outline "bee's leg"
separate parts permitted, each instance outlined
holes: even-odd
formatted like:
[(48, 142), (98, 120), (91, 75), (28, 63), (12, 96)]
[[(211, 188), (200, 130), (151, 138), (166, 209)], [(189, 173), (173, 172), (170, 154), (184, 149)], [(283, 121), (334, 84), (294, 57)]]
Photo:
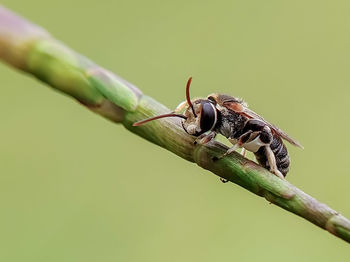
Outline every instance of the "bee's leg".
[(253, 119), (248, 121), (244, 128), (244, 130), (253, 130), (256, 135), (254, 138), (253, 136), (245, 142), (245, 146), (249, 146), (253, 149), (259, 150), (257, 149), (261, 147), (262, 146), (264, 146), (267, 159), (270, 167), (270, 171), (280, 178), (284, 180), (284, 177), (282, 173), (278, 170), (276, 163), (276, 159), (274, 154), (270, 146), (273, 140), (273, 136), (270, 128), (263, 122), (257, 119)]
[(188, 101), (184, 101), (182, 102), (178, 105), (174, 111), (175, 113), (179, 113), (180, 112), (188, 105), (187, 102)]
[(248, 131), (239, 137), (237, 141), (232, 147), (227, 150), (225, 154), (218, 158), (220, 158), (224, 157), (234, 152), (237, 148), (241, 148), (244, 143), (248, 140), (253, 132), (250, 130)]
[(276, 163), (276, 161), (275, 156), (272, 150), (269, 145), (266, 145), (265, 148), (265, 150), (268, 161), (270, 167), (270, 171), (280, 178), (284, 180), (285, 179), (283, 175), (278, 169)]
[(216, 137), (217, 133), (213, 131), (211, 131), (211, 132), (207, 134), (203, 134), (196, 138), (194, 142), (194, 144), (198, 144), (196, 143), (202, 144), (206, 144), (210, 142), (210, 141)]
[(226, 182), (230, 181), (224, 178), (220, 177), (220, 181), (223, 183), (228, 183)]
[[(250, 131), (240, 137), (238, 140), (239, 141), (230, 148), (226, 151), (227, 152), (218, 158), (219, 159), (220, 159), (230, 154), (235, 151), (236, 151), (237, 148), (242, 147), (243, 141), (249, 138), (252, 132)], [(220, 177), (220, 181), (223, 183), (227, 183), (228, 181), (227, 179), (221, 178)], [(245, 156), (246, 150), (245, 148), (242, 148), (241, 154), (244, 156)]]
[(238, 144), (240, 143), (237, 143), (235, 144), (224, 153), (220, 158), (222, 158), (234, 152), (234, 150), (235, 152), (237, 148), (241, 147), (242, 146)]
[[(243, 141), (247, 140), (250, 136), (252, 132), (253, 131), (248, 131), (248, 132), (242, 135), (238, 140), (236, 144), (235, 144), (224, 153), (226, 154), (224, 154), (218, 158), (216, 160), (220, 159), (230, 154), (235, 151), (237, 150), (235, 149), (242, 147), (243, 143)], [(227, 179), (221, 178), (220, 177), (220, 181), (223, 183), (227, 183), (228, 181)], [(244, 157), (245, 153), (245, 148), (243, 148), (241, 152), (241, 153)]]

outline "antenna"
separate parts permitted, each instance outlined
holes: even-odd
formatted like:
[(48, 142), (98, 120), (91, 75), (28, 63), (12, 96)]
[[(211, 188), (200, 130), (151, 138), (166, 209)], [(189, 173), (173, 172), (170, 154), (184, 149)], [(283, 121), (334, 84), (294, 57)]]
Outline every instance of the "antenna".
[(159, 115), (157, 116), (142, 120), (134, 123), (133, 126), (139, 126), (151, 121), (156, 120), (161, 118), (172, 117), (179, 117), (185, 119), (187, 119), (187, 117), (181, 114), (169, 113), (167, 114)]
[(186, 99), (189, 106), (190, 106), (195, 117), (197, 117), (197, 116), (194, 109), (193, 105), (190, 99), (190, 95), (189, 90), (191, 84), (192, 78), (193, 77), (190, 77), (187, 82), (186, 89)]

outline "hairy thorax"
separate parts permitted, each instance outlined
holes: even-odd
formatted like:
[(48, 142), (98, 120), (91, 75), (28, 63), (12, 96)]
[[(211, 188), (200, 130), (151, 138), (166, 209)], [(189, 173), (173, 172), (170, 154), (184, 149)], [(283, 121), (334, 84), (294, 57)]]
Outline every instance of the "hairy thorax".
[(244, 126), (248, 119), (245, 117), (233, 111), (226, 108), (222, 108), (220, 111), (219, 119), (218, 123), (221, 123), (216, 127), (216, 131), (226, 137), (230, 139), (235, 139), (239, 137), (242, 133)]

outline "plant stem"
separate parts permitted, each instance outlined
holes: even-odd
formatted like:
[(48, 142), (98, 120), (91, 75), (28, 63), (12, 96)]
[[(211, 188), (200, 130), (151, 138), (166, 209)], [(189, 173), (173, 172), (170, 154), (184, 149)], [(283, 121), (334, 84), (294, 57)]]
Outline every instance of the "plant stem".
[(170, 110), (150, 97), (143, 95), (141, 91), (123, 79), (95, 64), (67, 47), (55, 39), (43, 29), (31, 23), (0, 6), (0, 58), (15, 67), (34, 76), (59, 91), (73, 97), (89, 109), (109, 119), (114, 122), (123, 124), (128, 130), (164, 148), (189, 161), (197, 163), (200, 167), (209, 170), (217, 175), (243, 187), (255, 194), (265, 198), (270, 202), (302, 217), (350, 243), (350, 221), (326, 205), (316, 200), (285, 180), (280, 179), (262, 167), (236, 153), (214, 162), (213, 157), (222, 155), (228, 148), (217, 142), (212, 142), (206, 145), (194, 144), (194, 138), (185, 133), (180, 124), (180, 119), (174, 118), (161, 119), (139, 127), (132, 127), (133, 123), (147, 117), (169, 112)]

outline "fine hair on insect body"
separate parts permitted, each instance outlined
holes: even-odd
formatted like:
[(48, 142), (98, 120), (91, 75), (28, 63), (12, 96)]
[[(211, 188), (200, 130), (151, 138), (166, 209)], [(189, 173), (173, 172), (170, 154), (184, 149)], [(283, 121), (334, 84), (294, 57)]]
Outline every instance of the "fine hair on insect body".
[[(210, 95), (205, 99), (200, 99), (190, 100), (190, 91), (189, 93), (192, 77), (187, 80), (186, 91), (186, 100), (177, 107), (174, 112), (153, 117), (134, 123), (133, 126), (139, 126), (160, 118), (173, 117), (177, 117), (182, 118), (182, 126), (185, 132), (193, 136), (197, 137), (196, 141), (200, 143), (205, 144), (215, 138), (217, 134), (222, 134), (234, 145), (226, 151), (226, 153), (220, 157), (224, 157), (241, 147), (243, 156), (246, 150), (253, 152), (259, 164), (283, 180), (289, 170), (290, 164), (290, 160), (287, 148), (283, 142), (284, 139), (291, 144), (300, 148), (303, 148), (301, 144), (292, 138), (283, 131), (274, 125), (268, 122), (262, 117), (248, 108), (247, 104), (243, 100), (227, 95), (215, 93)], [(179, 113), (183, 111), (183, 115)]]

